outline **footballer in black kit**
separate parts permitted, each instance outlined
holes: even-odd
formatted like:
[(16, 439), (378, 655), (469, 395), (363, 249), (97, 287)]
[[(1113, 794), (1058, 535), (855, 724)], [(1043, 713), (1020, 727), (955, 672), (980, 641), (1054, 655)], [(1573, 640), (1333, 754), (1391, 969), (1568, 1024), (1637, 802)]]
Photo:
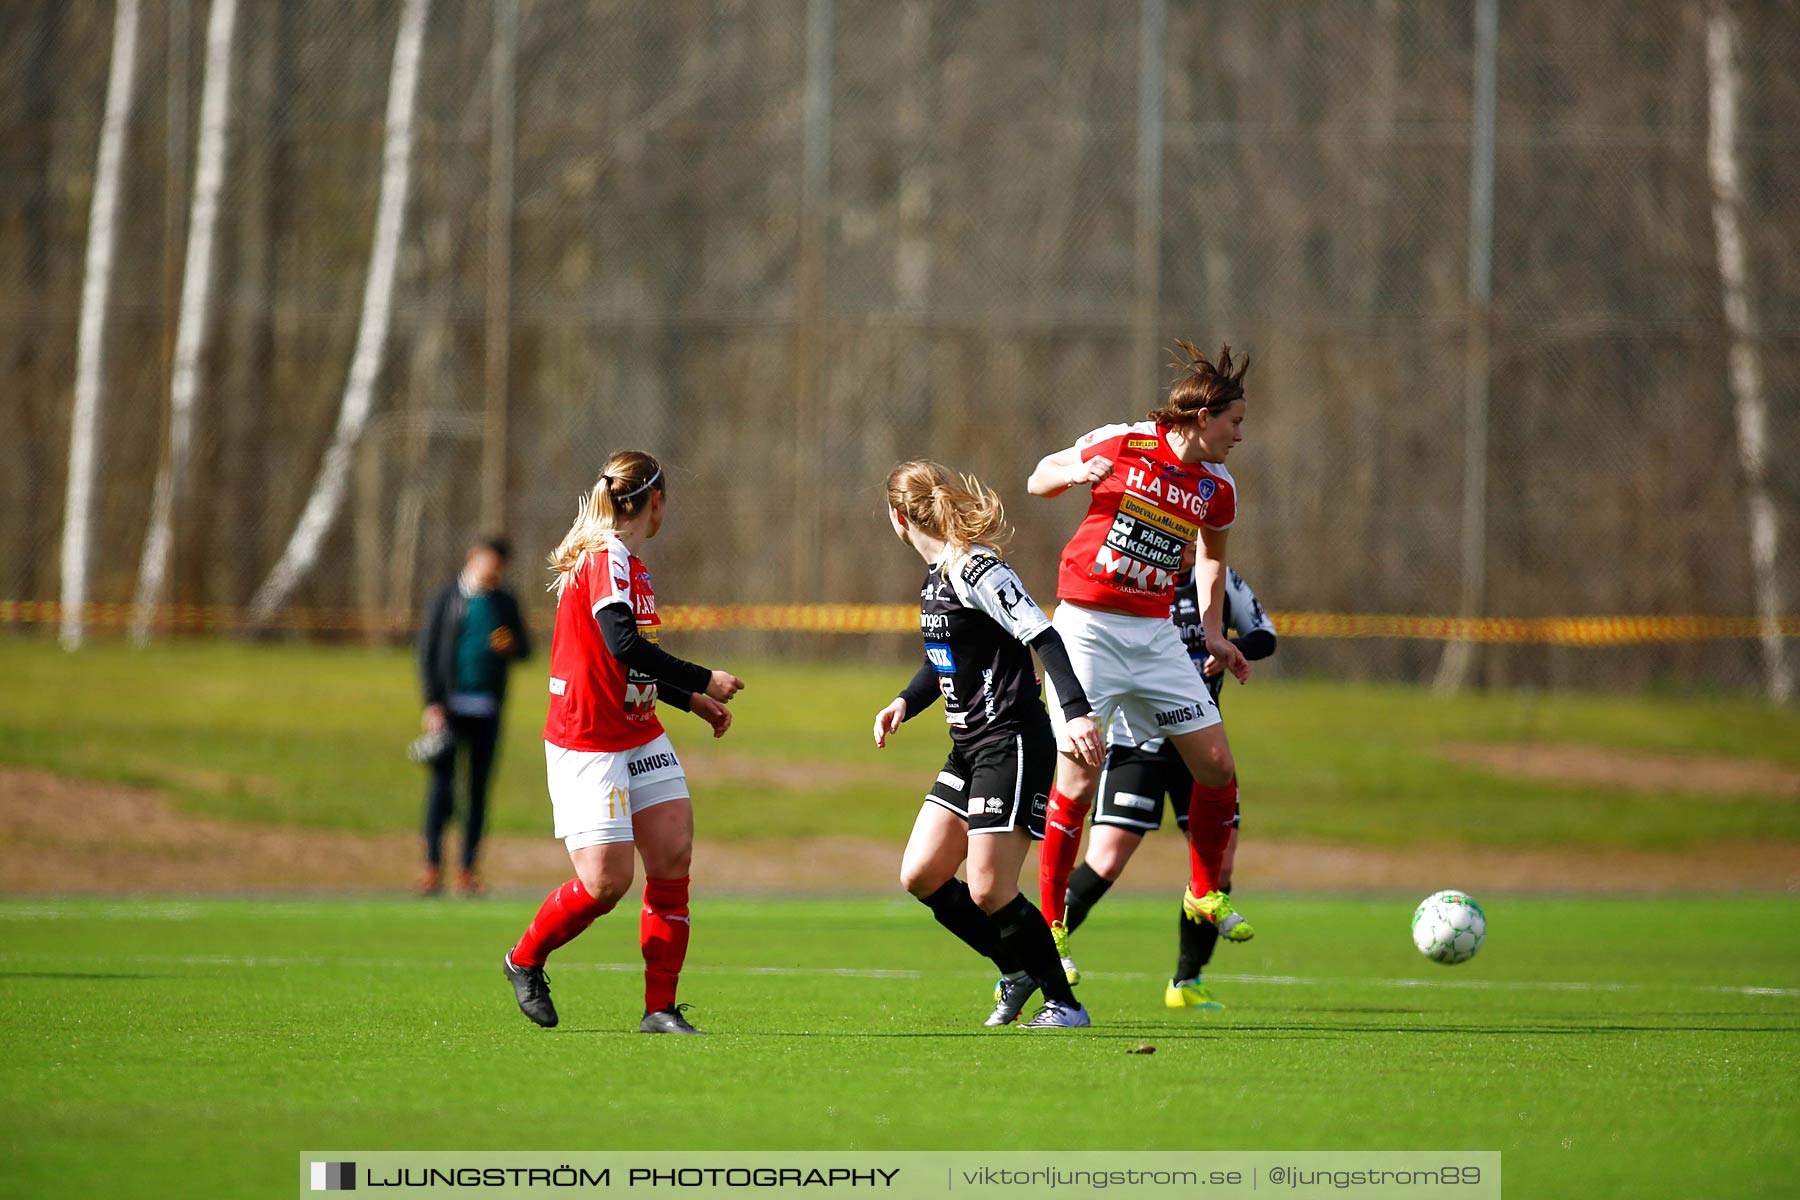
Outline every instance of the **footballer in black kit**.
[(1095, 767), (1102, 761), (1101, 738), (1060, 636), (1015, 573), (988, 541), (1006, 533), (999, 498), (971, 476), (955, 477), (936, 463), (917, 461), (896, 466), (887, 483), (890, 523), (899, 537), (918, 552), (928, 568), (920, 592), (921, 665), (904, 690), (874, 718), (874, 740), (879, 748), (902, 724), (942, 701), (952, 747), (918, 814), (901, 863), (901, 882), (945, 928), (1000, 969), (989, 1026), (1010, 1024), (1033, 993), (1042, 990), (1045, 1004), (1025, 1029), (1085, 1028), (1090, 1016), (1072, 995), (1044, 915), (1018, 889), (1018, 876), (1032, 840), (1041, 838), (1058, 754), (1033, 662), (1033, 651), (1052, 677), (1076, 751)]
[[(1071, 932), (1078, 927), (1122, 872), (1143, 835), (1161, 828), (1165, 801), (1185, 833), (1193, 780), (1175, 748), (1160, 739), (1138, 747), (1126, 741), (1109, 744), (1086, 859), (1070, 876), (1065, 921)], [(1275, 653), (1276, 630), (1252, 589), (1234, 569), (1227, 568), (1222, 626), (1247, 660), (1260, 660)], [(1217, 927), (1183, 919), (1177, 970), (1164, 995), (1169, 1007), (1221, 1008), (1198, 979), (1217, 941)], [(1200, 607), (1189, 564), (1177, 579), (1171, 618), (1197, 667), (1207, 659)], [(1235, 851), (1239, 815), (1234, 815), (1222, 890), (1229, 892), (1229, 866)], [(1222, 671), (1205, 678), (1214, 702), (1218, 704), (1224, 675)]]
[[(1054, 740), (1028, 643), (1050, 630), (1050, 622), (1009, 565), (991, 551), (977, 547), (967, 555), (954, 551), (930, 566), (921, 589), (920, 627), (925, 646), (924, 664), (900, 695), (907, 700), (909, 718), (941, 697), (954, 745), (927, 798), (966, 820), (971, 835), (1025, 828), (1034, 840), (1041, 840), (1055, 760)], [(1086, 697), (1072, 698), (1077, 715), (1086, 715)]]

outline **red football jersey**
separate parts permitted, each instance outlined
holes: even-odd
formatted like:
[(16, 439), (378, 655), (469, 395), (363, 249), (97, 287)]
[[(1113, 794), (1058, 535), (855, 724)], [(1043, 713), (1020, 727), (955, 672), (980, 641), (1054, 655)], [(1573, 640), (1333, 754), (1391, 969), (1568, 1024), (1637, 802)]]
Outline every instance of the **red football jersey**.
[(629, 669), (608, 651), (595, 616), (602, 607), (622, 604), (634, 613), (639, 635), (654, 643), (660, 623), (647, 567), (619, 539), (610, 536), (604, 546), (585, 555), (566, 582), (558, 603), (550, 660), (550, 697), (544, 740), (561, 748), (582, 751), (622, 751), (642, 746), (664, 733), (656, 712), (657, 688), (654, 678)]
[(1235, 485), (1222, 463), (1183, 463), (1167, 443), (1167, 427), (1144, 423), (1105, 426), (1084, 436), (1076, 444), (1084, 461), (1103, 455), (1114, 462), (1112, 472), (1093, 488), (1089, 511), (1063, 551), (1059, 571), (1057, 598), (1104, 606), (1150, 617), (1168, 618), (1183, 549), (1197, 538), (1202, 524), (1214, 529), (1229, 528), (1236, 516)]

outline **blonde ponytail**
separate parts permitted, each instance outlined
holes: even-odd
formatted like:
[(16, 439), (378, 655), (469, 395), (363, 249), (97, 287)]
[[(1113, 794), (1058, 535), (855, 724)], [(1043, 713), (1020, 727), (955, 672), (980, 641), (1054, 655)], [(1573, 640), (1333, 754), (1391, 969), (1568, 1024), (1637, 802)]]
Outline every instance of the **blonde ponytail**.
[(965, 551), (976, 544), (999, 550), (1010, 538), (1012, 530), (1005, 520), (1004, 506), (997, 493), (972, 475), (955, 475), (941, 465), (924, 459), (898, 464), (889, 474), (885, 490), (890, 507), (900, 510), (911, 523)]
[(600, 548), (622, 523), (631, 519), (648, 507), (652, 493), (667, 490), (662, 470), (655, 457), (640, 451), (620, 451), (609, 458), (592, 490), (579, 499), (576, 519), (548, 560), (554, 578), (548, 588), (560, 596), (570, 576), (588, 553)]

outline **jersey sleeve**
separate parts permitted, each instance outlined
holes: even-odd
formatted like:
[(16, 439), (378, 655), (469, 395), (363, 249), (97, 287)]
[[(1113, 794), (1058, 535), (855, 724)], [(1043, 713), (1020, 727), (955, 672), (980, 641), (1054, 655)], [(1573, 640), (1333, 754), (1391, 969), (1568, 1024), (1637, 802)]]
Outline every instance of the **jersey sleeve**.
[(1075, 446), (1083, 462), (1099, 456), (1116, 459), (1119, 455), (1123, 438), (1134, 429), (1128, 424), (1110, 424), (1091, 431), (1076, 441)]
[(622, 606), (634, 612), (631, 592), (631, 567), (629, 554), (623, 544), (610, 538), (603, 546), (589, 553), (583, 566), (591, 612), (596, 615), (603, 607)]
[(1225, 624), (1236, 631), (1241, 636), (1256, 632), (1276, 633), (1275, 628), (1252, 589), (1235, 570), (1227, 566), (1224, 589), (1226, 605)]
[(952, 576), (953, 586), (962, 602), (983, 612), (1021, 643), (1028, 642), (1050, 625), (1050, 620), (1034, 601), (1013, 569), (1002, 559), (990, 552), (979, 551), (962, 559)]
[(1212, 490), (1210, 495), (1202, 494), (1209, 504), (1203, 522), (1206, 526), (1215, 530), (1226, 530), (1234, 523), (1237, 513), (1237, 499), (1235, 482), (1223, 466), (1209, 464), (1208, 477), (1202, 480), (1202, 488), (1210, 483)]

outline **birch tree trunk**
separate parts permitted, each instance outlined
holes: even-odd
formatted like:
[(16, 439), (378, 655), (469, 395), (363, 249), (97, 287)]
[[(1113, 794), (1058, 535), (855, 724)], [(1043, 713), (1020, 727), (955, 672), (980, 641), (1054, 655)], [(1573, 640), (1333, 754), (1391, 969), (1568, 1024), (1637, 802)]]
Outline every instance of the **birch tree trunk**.
[(195, 404), (208, 334), (211, 267), (220, 193), (225, 174), (230, 93), (232, 43), (238, 0), (213, 0), (209, 15), (199, 138), (171, 388), (168, 442), (154, 485), (150, 520), (142, 552), (131, 627), (132, 640), (140, 645), (148, 641), (156, 607), (165, 599), (176, 503), (184, 489), (191, 456)]
[(1738, 22), (1728, 3), (1714, 6), (1707, 23), (1709, 93), (1708, 163), (1713, 195), (1713, 211), (1724, 312), (1731, 339), (1728, 354), (1728, 381), (1734, 404), (1740, 463), (1745, 482), (1750, 553), (1768, 696), (1779, 703), (1792, 699), (1794, 686), (1778, 621), (1785, 606), (1777, 573), (1779, 524), (1768, 481), (1767, 402), (1758, 339), (1760, 322), (1753, 307), (1743, 228), (1742, 160), (1738, 134), (1742, 81), (1738, 48), (1741, 38)]
[(78, 649), (85, 637), (84, 608), (87, 601), (92, 534), (93, 484), (102, 405), (105, 323), (117, 236), (117, 209), (134, 85), (139, 0), (118, 0), (107, 92), (99, 143), (84, 276), (78, 337), (76, 382), (72, 413), (61, 558), (62, 581), (61, 642), (66, 649)]
[(383, 366), (391, 318), (393, 285), (410, 179), (418, 75), (429, 0), (406, 0), (395, 46), (386, 116), (383, 167), (374, 233), (356, 345), (332, 441), (326, 451), (312, 491), (284, 551), (251, 602), (253, 622), (265, 625), (316, 563), (322, 544), (341, 508), (356, 447), (372, 409), (374, 387)]

